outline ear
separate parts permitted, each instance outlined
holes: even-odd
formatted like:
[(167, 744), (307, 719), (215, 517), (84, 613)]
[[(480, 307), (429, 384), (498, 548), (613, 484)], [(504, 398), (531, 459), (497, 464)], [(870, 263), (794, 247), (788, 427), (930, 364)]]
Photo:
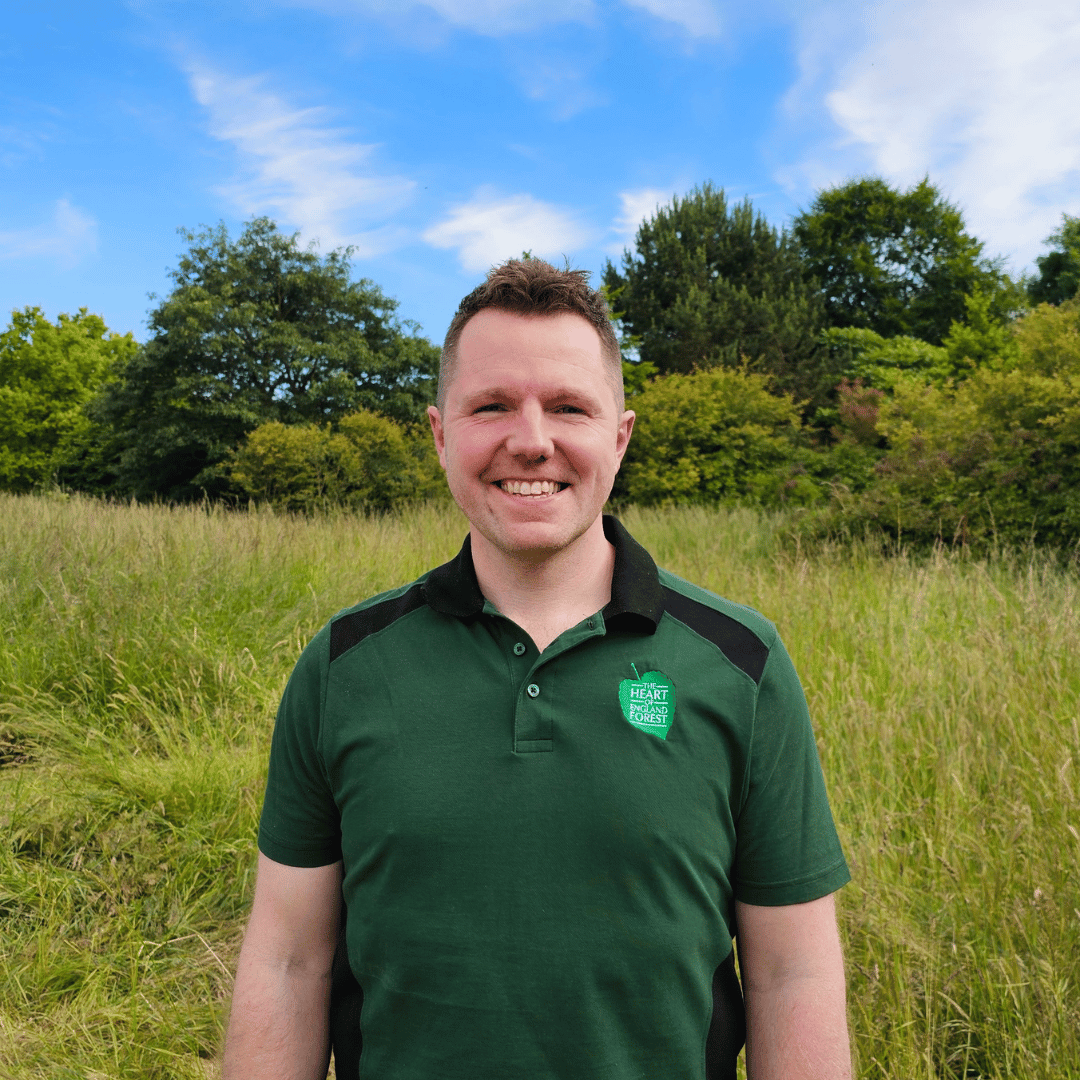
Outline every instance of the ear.
[(636, 416), (635, 412), (626, 409), (623, 413), (618, 426), (616, 444), (616, 469), (620, 466), (628, 445)]
[(427, 413), (441, 467), (446, 471), (445, 446), (445, 435), (440, 412), (436, 406), (428, 406)]

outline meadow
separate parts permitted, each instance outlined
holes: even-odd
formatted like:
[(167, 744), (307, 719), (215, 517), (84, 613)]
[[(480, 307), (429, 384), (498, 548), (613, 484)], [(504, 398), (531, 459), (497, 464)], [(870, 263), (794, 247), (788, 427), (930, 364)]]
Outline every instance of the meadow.
[[(344, 513), (309, 518), (201, 507), (110, 506), (83, 498), (0, 496), (0, 1076), (5, 1079), (213, 1078), (254, 874), (256, 827), (274, 709), (303, 642), (338, 609), (451, 557), (464, 534), (464, 520), (447, 504), (372, 519)], [(1080, 1072), (1080, 573), (1070, 559), (1032, 549), (977, 558), (948, 549), (920, 555), (859, 545), (802, 550), (788, 536), (788, 519), (742, 510), (627, 510), (622, 519), (663, 566), (769, 615), (777, 622), (804, 680), (838, 824), (854, 877), (839, 895), (857, 1076), (870, 1078), (1072, 1078)]]

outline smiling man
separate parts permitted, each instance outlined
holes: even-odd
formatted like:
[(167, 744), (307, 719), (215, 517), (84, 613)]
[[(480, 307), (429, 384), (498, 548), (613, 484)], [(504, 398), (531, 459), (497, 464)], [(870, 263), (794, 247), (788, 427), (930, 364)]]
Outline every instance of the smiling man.
[(831, 894), (849, 878), (829, 810), (804, 696), (784, 648), (768, 620), (666, 573), (603, 508), (631, 435), (635, 415), (624, 408), (619, 349), (604, 302), (579, 273), (531, 260), (507, 262), (463, 300), (444, 343), (437, 405), (429, 410), (435, 444), (453, 496), (470, 522), (469, 534), (456, 558), (412, 583), (341, 612), (308, 644), (290, 680), (275, 725), (253, 910), (240, 958), (224, 1063), (224, 1079), (324, 1077), (332, 1041), (338, 1078), (383, 1080), (727, 1080), (745, 1037), (750, 1080), (842, 1080), (850, 1075), (843, 968)]

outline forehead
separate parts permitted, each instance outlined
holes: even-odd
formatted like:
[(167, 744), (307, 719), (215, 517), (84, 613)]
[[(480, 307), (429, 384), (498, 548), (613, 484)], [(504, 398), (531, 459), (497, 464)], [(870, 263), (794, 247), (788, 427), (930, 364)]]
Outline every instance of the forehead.
[(611, 382), (611, 365), (605, 357), (599, 333), (583, 318), (571, 313), (537, 316), (526, 316), (494, 309), (487, 309), (478, 313), (463, 327), (457, 346), (453, 381), (474, 385), (511, 379), (531, 383), (570, 382), (595, 386)]

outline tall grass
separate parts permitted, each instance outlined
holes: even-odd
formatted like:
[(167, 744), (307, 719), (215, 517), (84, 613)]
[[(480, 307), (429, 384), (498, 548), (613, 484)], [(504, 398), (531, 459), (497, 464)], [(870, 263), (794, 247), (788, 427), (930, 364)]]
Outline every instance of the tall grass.
[[(374, 520), (345, 515), (308, 519), (200, 508), (109, 507), (86, 499), (0, 498), (0, 836), (0, 1077), (213, 1077), (235, 959), (253, 883), (254, 837), (274, 708), (300, 646), (337, 608), (408, 579), (454, 554), (465, 528), (449, 506)], [(804, 679), (839, 826), (855, 879), (840, 895), (858, 1075), (869, 1077), (1080, 1077), (1080, 579), (1050, 556), (1029, 552), (979, 561), (944, 552), (917, 559), (850, 546), (806, 555), (783, 542), (784, 521), (746, 511), (628, 511), (623, 519), (663, 566), (765, 612), (777, 622)]]

